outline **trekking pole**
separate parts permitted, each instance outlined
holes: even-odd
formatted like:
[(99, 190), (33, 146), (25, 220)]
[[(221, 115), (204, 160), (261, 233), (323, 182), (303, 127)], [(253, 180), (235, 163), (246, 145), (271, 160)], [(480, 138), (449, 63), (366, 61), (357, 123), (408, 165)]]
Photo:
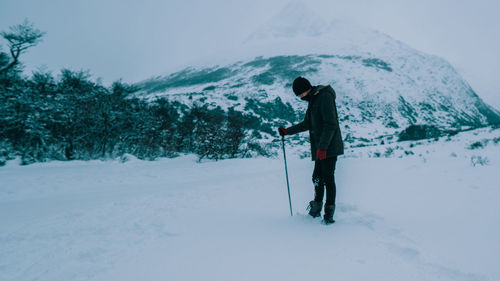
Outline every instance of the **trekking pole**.
[(293, 216), (291, 200), (290, 193), (289, 183), (288, 176), (287, 168), (286, 155), (285, 151), (284, 136), (282, 136), (282, 144), (284, 159), (285, 169), (287, 185), (289, 201), (290, 209), (291, 216)]

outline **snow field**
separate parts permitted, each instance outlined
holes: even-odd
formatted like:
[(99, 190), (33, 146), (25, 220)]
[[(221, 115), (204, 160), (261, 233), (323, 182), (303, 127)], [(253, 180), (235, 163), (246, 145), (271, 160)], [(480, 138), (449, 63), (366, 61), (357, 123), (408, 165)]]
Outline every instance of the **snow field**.
[[(190, 156), (151, 162), (134, 160), (124, 163), (118, 161), (56, 162), (19, 166), (13, 164), (0, 168), (0, 280), (306, 280), (310, 278), (345, 280), (499, 280), (500, 274), (497, 263), (500, 257), (500, 234), (498, 174), (500, 163), (500, 153), (497, 145), (491, 145), (480, 151), (463, 150), (464, 143), (438, 143), (413, 148), (431, 152), (422, 157), (416, 155), (403, 158), (340, 158), (337, 164), (336, 179), (338, 189), (336, 223), (328, 227), (306, 215), (305, 207), (313, 195), (311, 176), (313, 164), (309, 159), (299, 159), (288, 146), (287, 156), (294, 216), (290, 218), (283, 159), (240, 159), (198, 163)], [(466, 155), (479, 154), (488, 156), (490, 164), (473, 166)]]

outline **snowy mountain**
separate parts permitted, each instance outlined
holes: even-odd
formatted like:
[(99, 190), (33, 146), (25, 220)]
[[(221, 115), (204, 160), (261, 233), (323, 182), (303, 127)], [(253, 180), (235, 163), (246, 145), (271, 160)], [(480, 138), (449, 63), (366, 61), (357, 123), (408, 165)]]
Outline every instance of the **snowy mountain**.
[[(338, 21), (327, 22), (300, 2), (292, 2), (277, 15), (248, 37), (241, 47), (225, 54), (224, 64), (188, 68), (166, 76), (155, 77), (136, 84), (141, 88), (140, 95), (149, 98), (165, 97), (189, 105), (197, 103), (249, 112), (260, 117), (269, 127), (299, 121), (307, 105), (295, 97), (291, 90), (291, 82), (299, 75), (307, 78), (314, 84), (331, 84), (337, 94), (337, 103), (343, 134), (350, 142), (370, 142), (376, 139), (391, 139), (410, 125), (425, 125), (437, 128), (441, 131), (454, 130), (500, 123), (500, 112), (486, 104), (448, 62), (441, 58), (420, 52), (380, 32)], [(297, 114), (281, 114), (289, 107), (293, 108)]]

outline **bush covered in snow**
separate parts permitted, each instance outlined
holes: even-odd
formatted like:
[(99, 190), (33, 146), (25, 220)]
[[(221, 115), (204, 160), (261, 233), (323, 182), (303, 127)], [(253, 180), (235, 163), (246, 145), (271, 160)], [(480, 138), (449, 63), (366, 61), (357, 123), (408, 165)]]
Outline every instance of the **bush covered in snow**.
[(435, 138), (441, 136), (441, 131), (436, 126), (426, 125), (411, 125), (408, 127), (399, 134), (399, 141), (416, 140)]
[(211, 108), (206, 104), (200, 104), (188, 107), (178, 102), (173, 102), (162, 98), (149, 101), (132, 96), (139, 89), (120, 82), (114, 82), (110, 88), (92, 80), (88, 72), (63, 70), (58, 78), (47, 72), (36, 72), (30, 77), (22, 77), (19, 71), (11, 71), (0, 76), (0, 110), (4, 113), (0, 118), (0, 165), (7, 160), (20, 156), (23, 164), (54, 159), (58, 160), (91, 159), (117, 157), (128, 153), (142, 159), (153, 159), (159, 157), (173, 157), (180, 153), (196, 153), (201, 158), (216, 159), (243, 157), (250, 152), (267, 155), (266, 149), (257, 142), (252, 142), (247, 133), (250, 129), (260, 128), (258, 120), (251, 116), (231, 109), (225, 111), (218, 107)]
[(475, 167), (476, 166), (484, 166), (489, 164), (490, 162), (490, 161), (487, 157), (477, 156), (472, 156), (470, 160), (471, 160), (471, 165)]

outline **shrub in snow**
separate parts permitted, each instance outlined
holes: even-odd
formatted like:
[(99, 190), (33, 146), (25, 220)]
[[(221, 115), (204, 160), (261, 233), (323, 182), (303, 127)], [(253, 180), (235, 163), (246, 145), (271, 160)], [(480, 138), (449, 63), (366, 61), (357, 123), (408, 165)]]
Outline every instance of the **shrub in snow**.
[(474, 150), (472, 149), (480, 149), (485, 147), (487, 143), (487, 140), (482, 140), (484, 141), (478, 141), (473, 143), (468, 146), (468, 149)]
[(387, 147), (385, 153), (384, 152), (384, 157), (386, 157), (387, 158), (392, 156), (394, 152), (394, 148), (390, 147)]
[[(178, 102), (161, 98), (150, 100), (141, 99), (134, 96), (138, 89), (116, 81), (109, 89), (92, 80), (88, 72), (63, 70), (60, 77), (56, 79), (51, 73), (35, 72), (31, 78), (18, 76), (11, 82), (15, 86), (2, 88), (4, 81), (0, 81), (0, 87), (3, 92), (0, 111), (12, 114), (0, 117), (0, 165), (15, 156), (20, 156), (24, 165), (49, 160), (87, 160), (119, 157), (126, 154), (133, 155), (141, 159), (155, 159), (159, 157), (174, 157), (181, 153), (197, 153), (200, 158), (219, 159), (239, 157), (248, 154), (248, 148), (256, 155), (269, 154), (258, 143), (242, 148), (243, 143), (251, 142), (257, 137), (249, 135), (249, 130), (276, 135), (275, 124), (263, 122), (257, 117), (229, 108), (226, 112), (219, 107), (213, 108), (207, 104), (189, 107)], [(278, 100), (264, 106), (254, 105), (256, 111), (268, 112), (272, 106), (277, 106), (279, 114), (291, 114), (290, 105)]]
[(405, 155), (414, 155), (414, 152), (412, 151), (406, 150), (404, 151)]
[(490, 162), (488, 158), (487, 157), (477, 156), (472, 156), (471, 159), (471, 165), (475, 167), (476, 166), (478, 165), (483, 166), (488, 165)]
[(10, 160), (15, 159), (15, 155), (13, 152), (12, 144), (6, 140), (1, 140), (0, 143), (0, 166), (4, 166), (8, 160)]
[(433, 138), (437, 138), (441, 135), (441, 131), (435, 126), (429, 125), (411, 125), (408, 127), (399, 134), (399, 138), (398, 141), (416, 140)]

